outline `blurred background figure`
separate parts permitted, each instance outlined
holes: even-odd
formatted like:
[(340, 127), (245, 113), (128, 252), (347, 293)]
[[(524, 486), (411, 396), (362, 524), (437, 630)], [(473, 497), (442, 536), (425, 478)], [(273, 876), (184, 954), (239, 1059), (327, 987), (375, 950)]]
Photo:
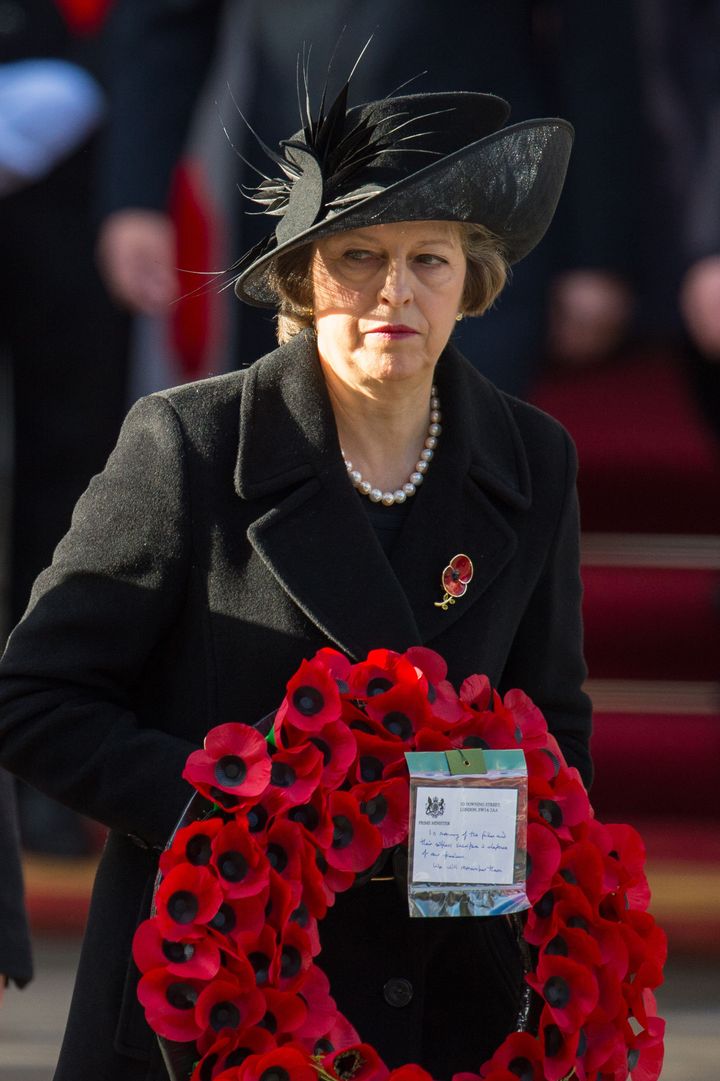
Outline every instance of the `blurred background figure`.
[(698, 399), (714, 429), (720, 435), (720, 60), (720, 3), (716, 0), (692, 0), (680, 9), (670, 0), (637, 0), (641, 32), (645, 103), (658, 169), (654, 171), (656, 204), (648, 232), (649, 319), (656, 332), (685, 337), (686, 368), (695, 385)]
[(14, 785), (11, 777), (4, 771), (0, 770), (0, 867), (2, 871), (0, 878), (0, 1005), (6, 988), (10, 980), (20, 987), (25, 986), (32, 977), (32, 962), (29, 935), (24, 905), (23, 883), (20, 859), (19, 834), (16, 815)]
[[(94, 231), (91, 216), (95, 139), (105, 114), (105, 96), (98, 77), (98, 34), (107, 6), (102, 0), (25, 0), (0, 4), (0, 292), (0, 356), (4, 389), (3, 426), (12, 433), (5, 446), (12, 463), (12, 492), (9, 510), (6, 633), (25, 611), (33, 579), (50, 560), (54, 546), (66, 530), (74, 504), (113, 446), (126, 408), (128, 317), (109, 300), (94, 263)], [(25, 788), (19, 793), (24, 844), (36, 850), (80, 855), (90, 844), (81, 820)]]
[[(463, 324), (457, 334), (458, 344), (483, 372), (504, 388), (525, 395), (545, 354), (548, 334), (552, 352), (569, 361), (585, 363), (614, 351), (624, 338), (631, 318), (637, 221), (635, 177), (638, 127), (637, 56), (632, 9), (620, 0), (612, 0), (600, 10), (562, 0), (519, 0), (515, 3), (403, 0), (388, 5), (378, 0), (312, 0), (299, 6), (290, 0), (206, 0), (182, 3), (117, 0), (111, 22), (111, 122), (108, 129), (102, 168), (100, 259), (109, 289), (132, 311), (157, 314), (198, 280), (178, 275), (177, 231), (171, 215), (173, 172), (180, 158), (195, 105), (212, 64), (225, 51), (221, 67), (251, 125), (276, 143), (285, 130), (286, 117), (297, 114), (296, 87), (286, 78), (299, 54), (312, 43), (309, 70), (311, 98), (316, 101), (333, 51), (333, 78), (344, 78), (370, 34), (374, 40), (353, 81), (356, 102), (389, 93), (410, 79), (406, 92), (461, 88), (498, 93), (514, 103), (512, 122), (539, 115), (566, 115), (578, 129), (566, 196), (548, 245), (519, 268), (491, 320)], [(274, 326), (267, 312), (232, 310), (234, 330), (228, 365), (233, 368), (274, 347)], [(244, 201), (235, 191), (225, 213), (232, 234), (231, 253), (245, 251), (260, 235)], [(222, 111), (233, 142), (251, 163), (263, 159), (231, 101)], [(260, 177), (226, 152), (225, 165), (241, 184), (255, 185)]]

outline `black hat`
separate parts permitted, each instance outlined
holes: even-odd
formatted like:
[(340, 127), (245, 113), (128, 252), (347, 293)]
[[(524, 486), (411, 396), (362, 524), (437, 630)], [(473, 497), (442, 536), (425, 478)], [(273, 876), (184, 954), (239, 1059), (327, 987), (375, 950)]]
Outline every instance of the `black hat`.
[(283, 174), (277, 179), (266, 178), (250, 197), (279, 221), (274, 231), (242, 257), (235, 267), (235, 293), (255, 306), (274, 307), (278, 303), (270, 272), (275, 256), (340, 231), (405, 220), (446, 220), (482, 224), (499, 238), (506, 258), (513, 264), (527, 255), (543, 236), (553, 216), (563, 184), (573, 136), (573, 126), (561, 119), (537, 119), (503, 127), (510, 111), (507, 102), (495, 95), (465, 92), (432, 93), (391, 97), (346, 110), (348, 83), (325, 114), (324, 95), (317, 118), (311, 120), (308, 108), (305, 128), (280, 145), (281, 154), (261, 145)]

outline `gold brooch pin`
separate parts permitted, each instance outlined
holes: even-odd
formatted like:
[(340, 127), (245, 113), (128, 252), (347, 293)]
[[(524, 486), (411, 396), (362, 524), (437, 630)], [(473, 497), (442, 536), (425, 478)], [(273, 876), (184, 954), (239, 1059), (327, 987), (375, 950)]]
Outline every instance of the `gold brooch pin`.
[(461, 597), (467, 592), (467, 587), (473, 576), (473, 565), (471, 559), (466, 555), (461, 553), (454, 556), (443, 571), (441, 580), (444, 591), (444, 596), (442, 600), (433, 604), (447, 612), (448, 606), (454, 604), (457, 598)]

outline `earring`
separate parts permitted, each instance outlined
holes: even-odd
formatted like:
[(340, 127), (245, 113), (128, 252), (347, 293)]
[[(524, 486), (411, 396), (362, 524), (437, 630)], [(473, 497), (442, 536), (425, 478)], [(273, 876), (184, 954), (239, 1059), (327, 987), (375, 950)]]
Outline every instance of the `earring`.
[(464, 317), (463, 313), (458, 313), (455, 318), (455, 321), (458, 322), (462, 321)]

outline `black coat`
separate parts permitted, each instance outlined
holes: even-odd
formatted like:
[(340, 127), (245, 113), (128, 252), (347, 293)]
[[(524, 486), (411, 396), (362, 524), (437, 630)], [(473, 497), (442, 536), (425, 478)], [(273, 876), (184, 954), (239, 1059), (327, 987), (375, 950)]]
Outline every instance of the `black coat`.
[[(584, 696), (574, 450), (559, 424), (533, 408), (501, 394), (450, 347), (442, 356), (436, 374), (445, 420), (438, 453), (402, 527), (389, 565), (345, 472), (332, 413), (312, 339), (307, 332), (246, 370), (148, 397), (134, 406), (104, 473), (92, 480), (50, 569), (38, 578), (29, 611), (11, 638), (0, 672), (0, 749), (5, 765), (52, 795), (112, 828), (100, 868), (58, 1080), (129, 1081), (164, 1076), (134, 993), (136, 973), (127, 965), (133, 929), (147, 915), (156, 857), (190, 792), (180, 775), (186, 757), (210, 727), (230, 720), (252, 723), (275, 707), (300, 660), (329, 642), (357, 659), (378, 645), (398, 649), (425, 642), (446, 656), (455, 683), (471, 672), (485, 672), (500, 689), (520, 685), (541, 705), (568, 758), (589, 780), (589, 703)], [(439, 1075), (480, 1064), (485, 1009), (491, 1047), (513, 1018), (506, 1001), (500, 1019), (491, 1017), (507, 967), (518, 965), (510, 944), (481, 921), (410, 921), (392, 882), (372, 885), (343, 897), (323, 925), (323, 966), (341, 1008), (392, 1063), (422, 1059)], [(471, 555), (476, 572), (466, 596), (446, 612), (436, 607), (443, 567), (458, 551)], [(399, 1006), (394, 977), (409, 979), (413, 999)], [(468, 990), (459, 1004), (447, 984), (448, 976)], [(449, 1040), (444, 1012), (450, 1002), (457, 1035)]]
[(11, 979), (19, 986), (23, 986), (32, 978), (32, 963), (30, 941), (24, 904), (23, 885), (14, 786), (13, 780), (5, 771), (0, 770), (0, 878), (0, 980), (4, 977)]

